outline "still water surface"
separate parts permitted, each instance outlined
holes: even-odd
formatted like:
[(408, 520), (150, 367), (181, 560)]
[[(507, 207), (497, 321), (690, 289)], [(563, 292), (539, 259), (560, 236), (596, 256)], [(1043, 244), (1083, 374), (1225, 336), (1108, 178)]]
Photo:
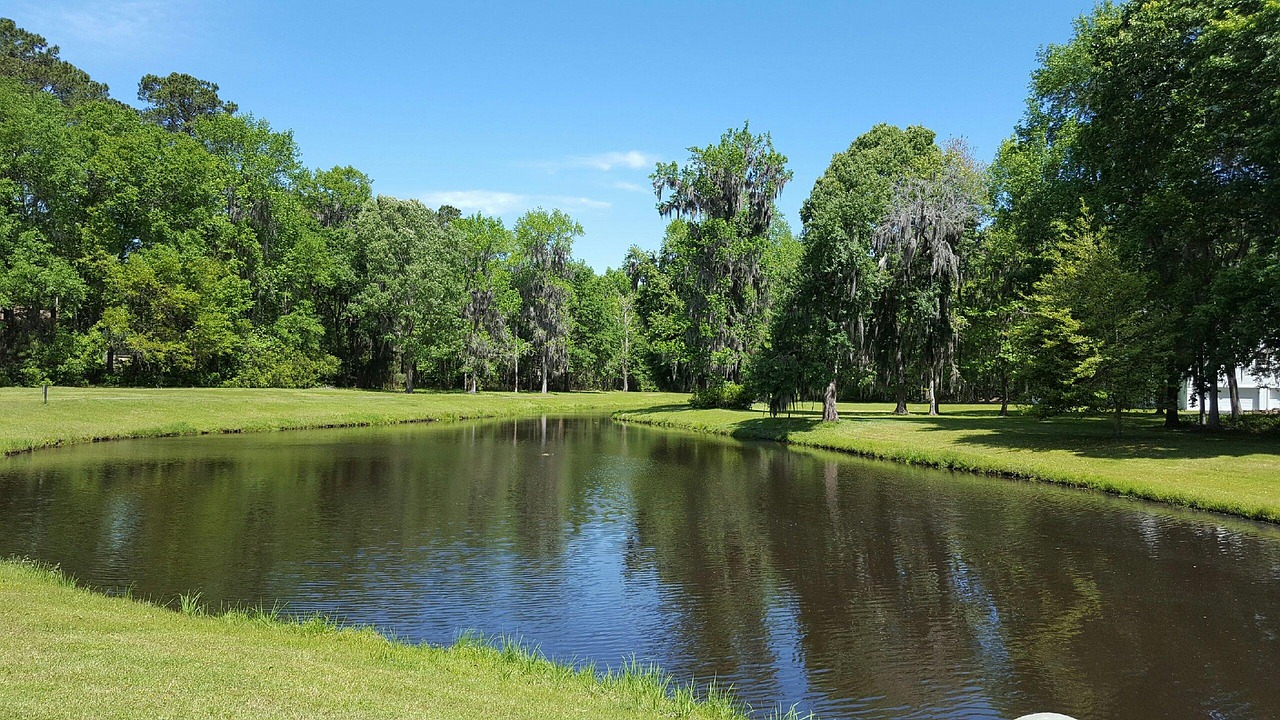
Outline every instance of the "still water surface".
[(464, 629), (521, 637), (554, 658), (616, 664), (631, 656), (658, 663), (682, 680), (720, 678), (756, 709), (797, 706), (822, 718), (1009, 718), (1035, 710), (1055, 710), (1086, 718), (1280, 718), (1280, 531), (1274, 528), (1060, 488), (906, 468), (843, 457), (613, 424), (606, 418), (577, 418), (131, 441), (45, 451), (0, 461), (0, 555), (19, 554), (54, 562), (89, 584), (164, 601), (197, 588), (211, 605), (284, 603), (290, 612), (321, 612), (413, 640), (448, 644)]

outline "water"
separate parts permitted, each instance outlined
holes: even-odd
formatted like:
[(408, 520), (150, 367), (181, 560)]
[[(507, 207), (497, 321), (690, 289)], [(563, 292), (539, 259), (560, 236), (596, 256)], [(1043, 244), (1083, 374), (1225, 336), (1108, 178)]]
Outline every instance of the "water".
[(631, 656), (658, 663), (684, 681), (717, 678), (757, 709), (797, 706), (826, 718), (1010, 718), (1040, 709), (1089, 718), (1280, 718), (1280, 529), (1061, 488), (906, 468), (843, 457), (613, 424), (604, 417), (132, 441), (50, 450), (0, 461), (0, 555), (18, 554), (56, 563), (94, 587), (170, 602), (180, 593), (197, 590), (212, 607), (283, 603), (291, 613), (323, 612), (352, 623), (371, 624), (406, 640), (449, 643), (464, 629), (520, 637), (554, 658), (616, 665)]

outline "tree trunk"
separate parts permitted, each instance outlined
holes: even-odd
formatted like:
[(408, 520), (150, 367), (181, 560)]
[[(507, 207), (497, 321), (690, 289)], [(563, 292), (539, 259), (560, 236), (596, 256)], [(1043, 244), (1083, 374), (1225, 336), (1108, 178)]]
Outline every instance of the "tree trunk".
[(929, 416), (935, 416), (939, 415), (939, 410), (937, 396), (937, 385), (935, 373), (930, 372), (928, 392), (929, 400)]
[(1002, 372), (1001, 377), (1001, 381), (1002, 385), (1001, 390), (1001, 401), (1000, 416), (1008, 416), (1009, 392), (1009, 387), (1008, 372)]
[(519, 390), (519, 353), (518, 350), (514, 355), (514, 369), (513, 392), (518, 394)]
[(114, 374), (115, 362), (115, 352), (113, 348), (108, 348), (106, 359), (106, 374), (110, 375)]
[(1212, 377), (1209, 396), (1208, 425), (1211, 429), (1220, 429), (1221, 427), (1219, 408), (1219, 396), (1220, 390), (1218, 374), (1218, 368), (1215, 367), (1211, 369)]
[(548, 392), (548, 378), (547, 365), (548, 361), (546, 353), (544, 353), (542, 360), (540, 372), (541, 374), (541, 394), (546, 395)]
[(1237, 370), (1235, 366), (1229, 367), (1228, 382), (1230, 401), (1230, 410), (1232, 419), (1237, 421), (1242, 413), (1237, 376)]
[(1166, 383), (1165, 393), (1166, 397), (1164, 423), (1164, 427), (1169, 428), (1175, 428), (1180, 426), (1181, 422), (1179, 416), (1179, 407), (1180, 384), (1178, 381), (1179, 377), (1175, 373)]
[(908, 414), (906, 399), (905, 362), (902, 353), (901, 348), (899, 348), (897, 354), (895, 366), (896, 384), (896, 406), (894, 412), (897, 415), (904, 415)]
[(833, 376), (826, 388), (823, 400), (823, 422), (834, 422), (839, 420), (837, 405), (837, 379)]
[(1122, 426), (1123, 412), (1121, 404), (1117, 401), (1115, 404), (1115, 434), (1118, 439), (1122, 434)]
[(410, 362), (405, 364), (405, 392), (410, 394), (414, 392), (414, 363)]

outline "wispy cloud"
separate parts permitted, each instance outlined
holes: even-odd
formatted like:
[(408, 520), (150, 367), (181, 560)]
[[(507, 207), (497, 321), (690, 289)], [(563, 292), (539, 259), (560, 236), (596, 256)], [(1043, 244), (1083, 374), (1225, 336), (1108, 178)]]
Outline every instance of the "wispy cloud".
[(635, 150), (612, 151), (588, 155), (571, 156), (554, 160), (522, 162), (517, 164), (524, 167), (538, 168), (552, 173), (567, 169), (590, 169), (608, 173), (616, 169), (634, 170), (651, 168), (660, 158), (654, 155)]
[(464, 211), (478, 211), (488, 215), (499, 215), (527, 205), (526, 196), (512, 193), (481, 190), (462, 190), (460, 191), (442, 191), (426, 193), (422, 198), (423, 202), (432, 207), (450, 205)]
[(45, 36), (50, 42), (64, 47), (92, 45), (109, 51), (136, 53), (139, 48), (153, 47), (180, 39), (175, 25), (176, 19), (185, 13), (184, 3), (159, 0), (45, 0), (34, 2), (28, 1), (15, 4), (12, 13), (18, 24), (28, 30)]
[(481, 190), (457, 190), (453, 191), (437, 191), (424, 194), (421, 199), (429, 206), (451, 205), (465, 212), (479, 212), (489, 215), (504, 215), (516, 211), (540, 206), (553, 207), (564, 209), (606, 209), (612, 207), (609, 202), (583, 197), (552, 195), (523, 194), (499, 191)]
[(650, 192), (652, 188), (640, 184), (626, 181), (619, 181), (612, 183), (612, 187), (629, 192)]
[(607, 172), (615, 168), (638, 169), (649, 168), (657, 162), (658, 157), (634, 150), (627, 151), (613, 151), (587, 156), (575, 157), (570, 159), (570, 163), (579, 166), (588, 167)]

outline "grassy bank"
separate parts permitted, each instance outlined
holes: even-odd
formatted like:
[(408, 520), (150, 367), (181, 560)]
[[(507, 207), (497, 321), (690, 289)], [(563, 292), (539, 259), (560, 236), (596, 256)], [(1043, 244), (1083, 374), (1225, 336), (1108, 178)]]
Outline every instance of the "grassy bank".
[(209, 389), (189, 388), (153, 389), (51, 388), (47, 406), (38, 388), (0, 388), (0, 453), (5, 454), (65, 444), (119, 438), (381, 424), (590, 411), (610, 411), (646, 407), (684, 401), (686, 396), (655, 393), (554, 393), (549, 395), (500, 393), (465, 394), (455, 393), (391, 393), (328, 389), (304, 390)]
[(75, 586), (57, 573), (24, 562), (6, 561), (0, 563), (0, 716), (36, 719), (75, 718), (324, 718), (643, 718), (668, 717), (737, 720), (745, 716), (720, 693), (700, 702), (687, 688), (673, 691), (665, 677), (639, 668), (605, 675), (555, 664), (516, 648), (503, 650), (466, 639), (449, 648), (394, 643), (370, 630), (340, 629), (325, 621), (285, 622), (261, 613), (235, 612), (211, 617), (192, 607), (179, 612), (136, 601), (103, 596)]
[(1280, 523), (1280, 440), (1271, 437), (1164, 430), (1151, 414), (1126, 417), (1124, 436), (1115, 438), (1112, 418), (1071, 416), (1043, 420), (1020, 414), (1002, 417), (990, 406), (944, 406), (942, 417), (928, 417), (923, 406), (913, 407), (911, 416), (893, 416), (891, 405), (841, 404), (841, 422), (822, 424), (817, 409), (773, 419), (760, 411), (694, 410), (675, 406), (617, 413), (620, 420), (751, 439), (774, 440), (915, 464), (988, 473), (1066, 484)]

